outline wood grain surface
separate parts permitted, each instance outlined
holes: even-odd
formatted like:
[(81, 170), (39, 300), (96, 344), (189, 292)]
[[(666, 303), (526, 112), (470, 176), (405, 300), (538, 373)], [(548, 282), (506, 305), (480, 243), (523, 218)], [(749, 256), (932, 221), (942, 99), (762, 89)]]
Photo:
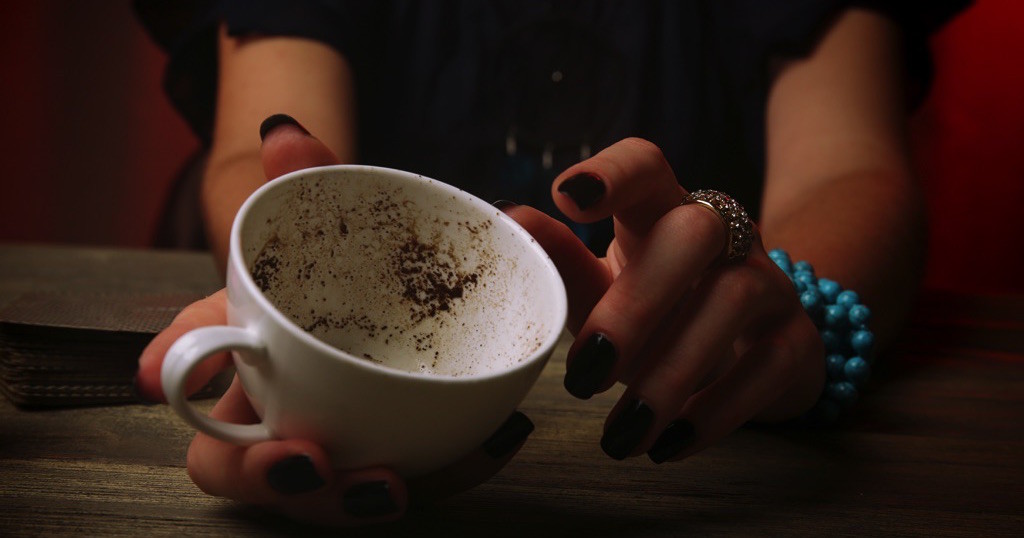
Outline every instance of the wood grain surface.
[(572, 399), (562, 387), (566, 338), (522, 407), (537, 427), (519, 456), (488, 483), (418, 511), (395, 524), (343, 531), (318, 529), (291, 522), (263, 510), (204, 495), (191, 483), (184, 468), (185, 450), (193, 432), (168, 407), (135, 405), (25, 412), (0, 399), (0, 536), (206, 536), (352, 535), (357, 536), (794, 536), (1022, 536), (1024, 523), (1024, 298), (992, 298), (931, 294), (923, 297), (904, 338), (881, 361), (855, 415), (838, 429), (812, 430), (784, 427), (745, 427), (714, 447), (683, 462), (658, 466), (641, 457), (618, 463), (605, 456), (598, 446), (602, 424), (620, 389), (585, 402)]

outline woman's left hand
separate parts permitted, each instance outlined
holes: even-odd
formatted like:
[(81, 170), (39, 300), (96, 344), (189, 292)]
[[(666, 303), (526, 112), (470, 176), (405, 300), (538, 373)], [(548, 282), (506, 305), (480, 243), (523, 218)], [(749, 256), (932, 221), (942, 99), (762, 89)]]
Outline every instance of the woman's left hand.
[(744, 261), (727, 262), (723, 253), (730, 239), (722, 220), (713, 211), (698, 204), (681, 205), (686, 194), (658, 147), (642, 139), (626, 139), (563, 172), (555, 181), (551, 190), (559, 208), (574, 221), (591, 222), (613, 216), (616, 235), (604, 258), (595, 258), (565, 225), (527, 205), (504, 208), (541, 243), (557, 265), (566, 284), (570, 305), (569, 328), (577, 338), (569, 351), (565, 387), (573, 395), (584, 400), (621, 382), (628, 386), (606, 421), (601, 446), (615, 460), (646, 453), (656, 463), (683, 458), (712, 444), (748, 421), (779, 421), (797, 417), (813, 405), (825, 384), (824, 348), (814, 324), (805, 313), (790, 280), (767, 255), (755, 226), (753, 244)]

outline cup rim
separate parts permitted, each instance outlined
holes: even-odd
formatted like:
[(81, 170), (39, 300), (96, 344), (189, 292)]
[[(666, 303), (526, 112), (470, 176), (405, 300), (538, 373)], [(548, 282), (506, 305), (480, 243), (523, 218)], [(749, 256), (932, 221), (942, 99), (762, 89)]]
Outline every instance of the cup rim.
[[(311, 167), (290, 172), (267, 182), (249, 195), (238, 211), (232, 225), (229, 246), (229, 266), (237, 275), (236, 280), (259, 305), (263, 312), (300, 341), (333, 358), (346, 361), (359, 368), (385, 375), (415, 380), (448, 383), (474, 383), (511, 375), (549, 357), (564, 330), (568, 314), (567, 294), (560, 273), (548, 254), (526, 229), (493, 205), (470, 193), (451, 185), (420, 174), (386, 167), (367, 165), (342, 164)], [(464, 199), (476, 210), (490, 215), (495, 225), (507, 227), (515, 236), (524, 240), (528, 249), (537, 255), (541, 263), (552, 278), (557, 292), (554, 299), (554, 319), (562, 321), (551, 328), (541, 345), (526, 358), (508, 368), (476, 374), (455, 376), (425, 372), (409, 372), (362, 359), (342, 349), (330, 345), (306, 331), (274, 305), (258, 287), (246, 266), (241, 243), (242, 226), (254, 205), (269, 192), (282, 188), (287, 184), (315, 174), (330, 174), (337, 171), (358, 172), (396, 176), (405, 181), (419, 182), (426, 181), (441, 189)]]

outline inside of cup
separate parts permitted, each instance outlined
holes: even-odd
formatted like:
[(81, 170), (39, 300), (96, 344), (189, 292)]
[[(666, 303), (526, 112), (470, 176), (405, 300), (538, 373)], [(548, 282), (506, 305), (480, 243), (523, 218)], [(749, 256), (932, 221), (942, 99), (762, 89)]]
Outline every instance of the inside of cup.
[(358, 358), (405, 371), (447, 376), (475, 375), (510, 368), (532, 356), (562, 330), (564, 312), (555, 297), (565, 292), (536, 243), (520, 229), (501, 219), (498, 209), (458, 189), (413, 174), (369, 167), (333, 168), (305, 172), (273, 186), (251, 207), (240, 229), (243, 258), (255, 284), (278, 310), (315, 337)]

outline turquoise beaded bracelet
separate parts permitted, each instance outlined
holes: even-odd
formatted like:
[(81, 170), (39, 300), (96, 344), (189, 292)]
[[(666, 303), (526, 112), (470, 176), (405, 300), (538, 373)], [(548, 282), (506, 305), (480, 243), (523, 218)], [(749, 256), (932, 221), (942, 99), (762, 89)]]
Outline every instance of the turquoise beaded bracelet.
[(827, 379), (823, 392), (817, 403), (804, 418), (814, 424), (830, 424), (838, 420), (842, 413), (852, 407), (869, 378), (873, 357), (874, 335), (866, 326), (872, 314), (868, 308), (860, 303), (858, 294), (851, 290), (844, 290), (836, 281), (817, 277), (811, 264), (805, 261), (792, 262), (788, 254), (779, 248), (769, 252), (769, 256), (785, 273), (793, 283), (804, 309), (818, 328), (826, 351), (825, 359)]

